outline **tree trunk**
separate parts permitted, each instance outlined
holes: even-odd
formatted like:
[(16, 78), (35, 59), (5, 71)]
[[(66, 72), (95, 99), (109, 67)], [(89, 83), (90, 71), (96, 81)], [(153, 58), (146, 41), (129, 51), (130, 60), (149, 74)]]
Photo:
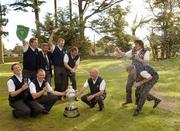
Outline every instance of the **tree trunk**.
[[(4, 62), (4, 54), (3, 49), (2, 36), (2, 21), (1, 23), (2, 19), (2, 13), (0, 12), (0, 64), (3, 64)], [(0, 11), (2, 10), (1, 7), (1, 3), (0, 6)]]
[(73, 25), (72, 20), (72, 2), (73, 1), (69, 0), (69, 7), (70, 19), (70, 26), (72, 26)]
[(54, 0), (54, 11), (55, 15), (54, 13), (55, 21), (55, 27), (58, 27), (58, 23), (57, 20), (58, 22), (57, 17), (57, 0)]
[(36, 37), (38, 38), (38, 42), (39, 42), (40, 34), (40, 25), (39, 27), (40, 23), (39, 18), (39, 13), (38, 0), (34, 0), (33, 3), (34, 1), (33, 5), (34, 3), (34, 8), (35, 18), (36, 28), (37, 32)]
[(85, 23), (83, 18), (84, 14), (84, 12), (82, 8), (82, 1), (80, 0), (78, 0), (79, 6), (78, 5), (79, 9), (79, 26), (80, 38), (80, 42), (83, 43), (85, 39), (84, 33), (85, 27)]

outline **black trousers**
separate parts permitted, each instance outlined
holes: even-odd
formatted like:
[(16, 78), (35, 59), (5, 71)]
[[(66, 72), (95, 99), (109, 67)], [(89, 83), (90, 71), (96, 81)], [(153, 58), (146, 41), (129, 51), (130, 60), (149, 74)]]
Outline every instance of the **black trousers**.
[(132, 87), (135, 81), (134, 77), (132, 76), (134, 75), (129, 74), (128, 77), (126, 85), (126, 102), (132, 102)]
[(36, 79), (37, 70), (36, 72), (36, 70), (31, 70), (23, 69), (23, 72), (22, 73), (24, 78), (29, 78), (31, 80)]
[(19, 118), (19, 117), (23, 117), (30, 116), (31, 112), (31, 109), (26, 102), (23, 101), (25, 100), (20, 100), (13, 102), (9, 102), (9, 105), (13, 108), (14, 108), (13, 112), (15, 116)]
[(42, 113), (43, 110), (47, 111), (48, 112), (49, 112), (53, 105), (54, 105), (58, 98), (57, 96), (50, 94), (49, 95), (45, 95), (40, 97), (41, 98), (37, 98), (37, 99), (32, 101), (29, 103), (31, 108), (32, 108), (32, 115), (35, 116), (41, 113)]
[(150, 101), (153, 100), (157, 100), (159, 99), (149, 93), (149, 91), (153, 88), (154, 84), (158, 81), (157, 80), (153, 80), (153, 81), (147, 83), (142, 85), (142, 86), (136, 88), (135, 92), (136, 100), (136, 105), (137, 105), (136, 109), (137, 111), (141, 111), (146, 100)]
[(89, 100), (88, 102), (87, 97), (93, 94), (90, 93), (86, 94), (85, 95), (81, 97), (81, 100), (91, 107), (94, 107), (96, 104), (97, 102), (100, 108), (101, 105), (101, 107), (104, 106), (104, 100), (106, 96), (106, 94), (102, 94), (104, 95), (94, 97), (90, 102)]
[(77, 85), (76, 78), (76, 74), (74, 73), (72, 74), (68, 73), (68, 76), (67, 85), (69, 85), (69, 78), (70, 80), (70, 81), (72, 84), (73, 89), (76, 90), (77, 90)]
[(59, 91), (62, 92), (66, 90), (67, 88), (67, 73), (65, 68), (63, 67), (54, 67), (54, 77), (55, 87), (55, 91)]

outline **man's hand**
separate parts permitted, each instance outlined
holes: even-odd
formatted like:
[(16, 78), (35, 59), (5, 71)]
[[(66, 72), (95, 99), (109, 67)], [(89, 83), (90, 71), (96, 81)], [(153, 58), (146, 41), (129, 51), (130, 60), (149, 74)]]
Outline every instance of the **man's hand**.
[(43, 89), (44, 92), (48, 92), (48, 87), (46, 85)]
[(141, 86), (143, 84), (140, 82), (135, 82), (134, 85), (135, 88)]
[(26, 90), (29, 86), (28, 85), (26, 82), (24, 85), (23, 83), (22, 90), (22, 91)]
[(59, 28), (57, 28), (52, 31), (53, 34), (58, 32), (59, 30)]
[(90, 101), (94, 98), (94, 95), (91, 95), (87, 97), (87, 100)]

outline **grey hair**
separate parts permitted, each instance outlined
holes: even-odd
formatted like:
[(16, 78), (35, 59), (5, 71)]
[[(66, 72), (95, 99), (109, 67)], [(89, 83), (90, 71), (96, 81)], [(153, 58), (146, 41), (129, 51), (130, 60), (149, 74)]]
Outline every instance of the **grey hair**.
[(135, 70), (136, 69), (134, 65), (130, 64), (132, 65), (128, 65), (126, 68), (126, 72), (127, 71)]

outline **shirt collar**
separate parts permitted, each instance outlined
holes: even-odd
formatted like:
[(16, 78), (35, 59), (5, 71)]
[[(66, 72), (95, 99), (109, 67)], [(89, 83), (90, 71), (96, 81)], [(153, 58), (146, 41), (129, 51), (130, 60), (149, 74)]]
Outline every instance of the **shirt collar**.
[(30, 46), (30, 48), (34, 51), (36, 50)]

